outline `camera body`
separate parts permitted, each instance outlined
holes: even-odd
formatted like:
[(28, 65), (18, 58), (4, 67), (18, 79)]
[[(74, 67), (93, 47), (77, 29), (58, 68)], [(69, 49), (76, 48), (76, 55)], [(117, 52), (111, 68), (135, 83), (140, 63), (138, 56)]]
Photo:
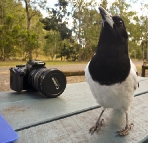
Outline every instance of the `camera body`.
[(10, 68), (10, 88), (15, 91), (20, 92), (23, 90), (35, 91), (39, 91), (48, 97), (56, 97), (58, 96), (65, 90), (66, 86), (66, 78), (64, 74), (59, 70), (55, 68), (48, 69), (45, 67), (45, 63), (43, 61), (31, 60), (29, 61), (28, 61), (26, 65), (16, 65), (16, 67), (12, 68)]
[(14, 68), (10, 68), (10, 87), (13, 91), (14, 90), (18, 92), (21, 92), (23, 90), (35, 90), (33, 86), (29, 83), (29, 78), (28, 80), (30, 73), (34, 70), (36, 70), (42, 68), (46, 68), (45, 65), (45, 63), (41, 61), (28, 61), (26, 65), (16, 65), (16, 67)]

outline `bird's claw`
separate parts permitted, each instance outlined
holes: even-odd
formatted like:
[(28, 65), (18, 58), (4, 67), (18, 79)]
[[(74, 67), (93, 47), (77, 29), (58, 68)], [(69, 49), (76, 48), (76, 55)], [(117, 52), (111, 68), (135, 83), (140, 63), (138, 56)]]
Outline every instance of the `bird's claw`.
[(100, 120), (102, 121), (97, 122), (94, 126), (89, 129), (89, 133), (93, 134), (95, 131), (98, 132), (103, 124), (104, 119)]
[(125, 136), (130, 132), (128, 131), (132, 128), (133, 124), (132, 122), (130, 125), (127, 125), (129, 126), (124, 129), (116, 132), (118, 134), (115, 136)]

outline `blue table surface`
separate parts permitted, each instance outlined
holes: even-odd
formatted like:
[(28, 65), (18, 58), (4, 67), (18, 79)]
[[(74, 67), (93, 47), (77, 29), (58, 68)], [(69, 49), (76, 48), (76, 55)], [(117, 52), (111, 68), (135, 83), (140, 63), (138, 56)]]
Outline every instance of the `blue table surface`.
[[(58, 124), (58, 122), (64, 121), (68, 120), (77, 120), (81, 119), (81, 116), (88, 113), (96, 117), (99, 113), (96, 114), (92, 111), (99, 110), (100, 112), (100, 106), (96, 102), (90, 91), (87, 82), (82, 82), (80, 83), (68, 84), (65, 91), (57, 98), (45, 98), (42, 94), (35, 92), (34, 93), (26, 92), (17, 93), (13, 91), (5, 92), (0, 92), (0, 112), (8, 122), (18, 133), (20, 137), (17, 142), (25, 142), (30, 140), (31, 138), (25, 141), (23, 134), (31, 134), (30, 131), (33, 130), (37, 130), (37, 127), (42, 128), (46, 130), (46, 125), (50, 126), (54, 123)], [(134, 110), (145, 119), (143, 123), (147, 126), (147, 130), (144, 131), (148, 131), (148, 118), (148, 114), (142, 115), (139, 110), (143, 107), (141, 107), (136, 111), (138, 105), (144, 106), (146, 111), (148, 111), (148, 96), (146, 96), (148, 92), (148, 78), (138, 77), (140, 87), (136, 90), (135, 95), (135, 103)], [(41, 141), (44, 142), (49, 142), (49, 136), (51, 140), (53, 138), (52, 142), (56, 141), (52, 133), (51, 137), (51, 132), (55, 132), (54, 127), (47, 136), (47, 140), (46, 138), (41, 136), (37, 136), (38, 140), (37, 142)], [(139, 142), (146, 139), (146, 135), (143, 131), (143, 136), (138, 139), (131, 139), (129, 135), (128, 138), (129, 140), (134, 142), (134, 140)], [(95, 134), (95, 140), (93, 140), (93, 137), (88, 135), (86, 138), (89, 137), (86, 142), (98, 142), (99, 137), (98, 139)], [(109, 135), (112, 139), (112, 142), (114, 137), (111, 133), (115, 126), (109, 126), (108, 131)], [(107, 116), (111, 116), (112, 111), (105, 115)], [(66, 133), (63, 135), (62, 133), (63, 139), (66, 137)], [(35, 135), (36, 134), (32, 134), (32, 139)], [(140, 101), (140, 104), (136, 103)], [(117, 119), (120, 117), (116, 117), (116, 121)], [(138, 117), (137, 120), (141, 120)], [(143, 101), (141, 104), (140, 100)], [(134, 112), (132, 115), (135, 116)], [(77, 141), (82, 141), (80, 140), (77, 139)], [(56, 134), (61, 134), (56, 132)], [(74, 137), (70, 140), (72, 141)], [(129, 142), (128, 140), (124, 142)], [(83, 124), (83, 121), (80, 122)], [(78, 117), (77, 119), (74, 117)], [(112, 122), (116, 122), (115, 120)], [(104, 139), (104, 141), (108, 139)], [(69, 132), (71, 131), (66, 130)], [(36, 140), (31, 141), (33, 142)], [(80, 131), (83, 132), (83, 130)], [(133, 138), (134, 134), (132, 137)]]

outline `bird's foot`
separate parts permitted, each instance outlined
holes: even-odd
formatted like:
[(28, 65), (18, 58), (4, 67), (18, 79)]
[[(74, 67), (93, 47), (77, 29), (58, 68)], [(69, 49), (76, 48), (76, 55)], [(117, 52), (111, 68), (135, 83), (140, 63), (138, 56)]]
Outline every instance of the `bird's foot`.
[(118, 134), (115, 136), (125, 136), (130, 132), (128, 131), (132, 128), (133, 124), (132, 122), (131, 124), (125, 127), (125, 129), (115, 132)]
[(101, 121), (97, 122), (94, 126), (89, 129), (89, 133), (93, 134), (96, 130), (97, 133), (100, 129), (104, 120), (103, 118)]

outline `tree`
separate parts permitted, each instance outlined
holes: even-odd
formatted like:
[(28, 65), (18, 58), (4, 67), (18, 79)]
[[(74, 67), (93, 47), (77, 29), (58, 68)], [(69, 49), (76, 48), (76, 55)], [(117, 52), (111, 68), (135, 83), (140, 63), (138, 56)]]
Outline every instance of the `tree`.
[(129, 52), (130, 56), (135, 58), (136, 57), (142, 58), (142, 51), (138, 50), (141, 49), (140, 45), (142, 30), (143, 32), (142, 28), (143, 30), (141, 23), (141, 21), (134, 11), (128, 11), (128, 10), (130, 6), (130, 4), (128, 4), (123, 0), (118, 0), (114, 2), (110, 8), (110, 13), (111, 11), (112, 15), (120, 15), (122, 19), (123, 19), (127, 29), (129, 40), (128, 46), (129, 48)]
[[(10, 55), (15, 55), (15, 48), (14, 48), (17, 42), (15, 41), (17, 41), (19, 26), (19, 21), (21, 18), (19, 14), (20, 13), (17, 13), (17, 17), (15, 16), (16, 12), (21, 8), (12, 0), (1, 0), (0, 5), (0, 15), (1, 19), (0, 24), (0, 30), (2, 34), (0, 36), (0, 42), (1, 58), (4, 62), (5, 58), (9, 58)], [(15, 8), (16, 11), (15, 12), (13, 8), (12, 10), (12, 7)]]
[[(101, 21), (101, 17), (98, 13), (95, 8), (96, 6), (96, 2), (92, 0), (89, 2), (83, 1), (85, 0), (76, 1), (72, 0), (73, 6), (74, 6), (73, 11), (73, 21), (74, 25), (73, 30), (75, 34), (75, 38), (78, 43), (80, 44), (78, 60), (83, 60), (90, 59), (95, 52), (96, 50), (98, 39), (100, 31)], [(105, 3), (106, 1), (104, 0), (103, 2)]]
[(73, 16), (72, 14), (73, 19), (73, 23), (74, 25), (73, 30), (76, 35), (75, 36), (76, 39), (81, 46), (79, 49), (79, 53), (78, 60), (81, 61), (82, 48), (83, 40), (82, 36), (83, 32), (82, 25), (82, 20), (84, 13), (84, 8), (87, 6), (84, 0), (74, 1), (76, 0), (71, 0), (73, 7), (73, 12), (72, 10)]
[(11, 25), (8, 26), (9, 23), (7, 21), (11, 19), (8, 15), (8, 11), (6, 9), (9, 5), (10, 3), (11, 5), (12, 1), (8, 2), (8, 1), (1, 0), (0, 3), (0, 20), (1, 18), (0, 25), (0, 29), (1, 33), (2, 33), (0, 37), (0, 41), (1, 55), (3, 62), (5, 59), (5, 46), (7, 43), (6, 39), (4, 38), (7, 38), (3, 36), (6, 35), (5, 30), (9, 30), (7, 28), (11, 27), (9, 26)]
[[(20, 55), (25, 59), (29, 57), (28, 55), (28, 51), (32, 51), (35, 50), (37, 56), (37, 48), (39, 48), (39, 44), (42, 45), (41, 39), (41, 35), (43, 38), (43, 32), (41, 23), (39, 21), (39, 16), (41, 16), (40, 12), (36, 11), (34, 11), (34, 14), (31, 18), (32, 22), (32, 23), (29, 30), (26, 28), (25, 20), (27, 19), (25, 15), (25, 10), (27, 10), (23, 7), (21, 2), (12, 0), (5, 0), (7, 1), (2, 0), (0, 4), (0, 18), (1, 16), (0, 25), (0, 30), (2, 34), (0, 36), (0, 52), (2, 60), (5, 60), (5, 58), (9, 58), (11, 55), (11, 57), (20, 56)], [(29, 9), (32, 13), (33, 11), (34, 10)], [(40, 38), (40, 42), (39, 40)]]
[(141, 33), (141, 42), (142, 40), (141, 44), (143, 55), (142, 53), (143, 57), (143, 61), (144, 60), (146, 59), (148, 62), (148, 18), (147, 14), (148, 10), (147, 12), (148, 8), (148, 4), (141, 3), (141, 5), (142, 9), (141, 7), (142, 14), (140, 18), (140, 27), (141, 31), (140, 29)]
[(82, 54), (81, 56), (82, 60), (86, 60), (91, 58), (94, 54), (96, 51), (96, 49), (98, 42), (100, 30), (101, 30), (102, 22), (101, 18), (97, 11), (94, 9), (89, 10), (89, 9), (85, 8), (87, 9), (84, 9), (84, 12), (85, 14), (82, 19), (83, 26), (82, 24), (83, 33), (82, 37), (84, 40), (84, 45), (82, 49)]
[[(49, 13), (49, 16), (45, 18), (41, 18), (40, 21), (44, 24), (43, 28), (47, 31), (48, 31), (47, 35), (44, 37), (47, 39), (46, 43), (44, 47), (44, 51), (48, 51), (51, 55), (53, 61), (53, 57), (57, 52), (61, 53), (62, 47), (61, 43), (66, 39), (71, 39), (72, 32), (67, 26), (67, 21), (63, 20), (63, 17), (66, 17), (66, 10), (67, 2), (64, 0), (59, 0), (57, 4), (55, 4), (57, 7), (57, 9), (48, 9)], [(53, 44), (50, 46), (47, 45), (51, 43)], [(68, 14), (67, 15), (68, 17)], [(46, 48), (48, 49), (45, 49)]]
[(44, 45), (44, 48), (43, 49), (46, 56), (49, 56), (50, 55), (52, 60), (52, 62), (54, 58), (57, 53), (59, 47), (61, 42), (58, 41), (61, 41), (60, 33), (58, 31), (52, 30), (54, 31), (50, 30), (45, 37), (46, 41)]
[(73, 39), (69, 40), (66, 39), (62, 41), (61, 44), (60, 48), (59, 49), (57, 57), (60, 57), (62, 62), (63, 58), (67, 60), (72, 60), (73, 61), (77, 60), (78, 56), (77, 58), (78, 54), (77, 56), (78, 50), (80, 48), (77, 48), (77, 43), (72, 40)]
[[(40, 15), (39, 8), (44, 8), (47, 1), (45, 0), (19, 0), (17, 1), (21, 1), (25, 4), (26, 16), (27, 23), (26, 27), (28, 31), (31, 29), (31, 22), (32, 18), (36, 15)], [(29, 52), (29, 58), (31, 61), (32, 57), (32, 52), (34, 48), (34, 46), (28, 48)], [(26, 46), (31, 46), (30, 44)], [(26, 32), (29, 33), (31, 32)]]

